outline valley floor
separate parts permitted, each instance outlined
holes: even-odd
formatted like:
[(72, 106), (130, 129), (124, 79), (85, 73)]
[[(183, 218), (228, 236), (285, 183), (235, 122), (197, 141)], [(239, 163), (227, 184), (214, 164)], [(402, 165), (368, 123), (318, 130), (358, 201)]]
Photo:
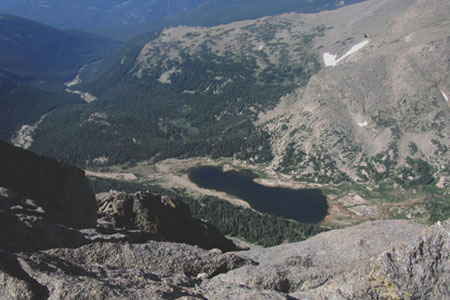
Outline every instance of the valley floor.
[(199, 199), (204, 195), (216, 197), (227, 201), (233, 204), (249, 208), (249, 203), (223, 192), (201, 188), (189, 180), (187, 171), (191, 168), (205, 165), (216, 166), (222, 166), (224, 170), (233, 169), (237, 170), (244, 169), (250, 170), (259, 177), (254, 180), (265, 186), (282, 187), (297, 189), (320, 188), (327, 198), (329, 207), (328, 214), (320, 224), (329, 227), (344, 227), (360, 223), (368, 220), (400, 218), (413, 220), (424, 223), (429, 221), (430, 216), (427, 206), (430, 199), (434, 197), (449, 198), (448, 192), (436, 186), (405, 189), (401, 187), (384, 183), (343, 183), (338, 185), (309, 183), (301, 182), (294, 180), (288, 175), (274, 171), (269, 165), (256, 165), (229, 158), (214, 159), (202, 157), (186, 159), (169, 159), (156, 163), (145, 161), (132, 165), (125, 165), (105, 167), (85, 171), (89, 176), (157, 185), (163, 188), (186, 194)]

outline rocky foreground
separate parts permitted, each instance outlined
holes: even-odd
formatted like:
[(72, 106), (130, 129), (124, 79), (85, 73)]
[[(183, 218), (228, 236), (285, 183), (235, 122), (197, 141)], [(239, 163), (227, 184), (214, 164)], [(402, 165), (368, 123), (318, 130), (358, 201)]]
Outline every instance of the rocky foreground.
[(162, 299), (375, 299), (443, 299), (450, 296), (449, 289), (450, 272), (449, 257), (449, 221), (429, 228), (409, 222), (399, 220), (370, 222), (350, 228), (324, 233), (303, 242), (256, 250), (224, 253), (217, 249), (207, 250), (181, 243), (151, 241), (136, 243), (118, 239), (112, 235), (100, 237), (78, 248), (61, 248), (29, 252), (14, 253), (0, 250), (0, 298), (7, 299)]
[[(10, 151), (8, 159), (1, 158), (0, 187), (0, 299), (266, 299), (444, 299), (450, 296), (449, 288), (450, 274), (449, 254), (450, 220), (430, 227), (402, 220), (375, 221), (344, 229), (330, 231), (301, 242), (263, 249), (241, 251), (214, 228), (202, 221), (193, 219), (185, 205), (167, 198), (142, 192), (128, 194), (112, 191), (94, 196), (80, 170), (31, 153), (0, 142), (1, 152)], [(79, 211), (79, 202), (87, 210), (85, 214)], [(92, 224), (92, 216), (97, 216), (97, 221)], [(27, 169), (25, 162), (34, 166)]]

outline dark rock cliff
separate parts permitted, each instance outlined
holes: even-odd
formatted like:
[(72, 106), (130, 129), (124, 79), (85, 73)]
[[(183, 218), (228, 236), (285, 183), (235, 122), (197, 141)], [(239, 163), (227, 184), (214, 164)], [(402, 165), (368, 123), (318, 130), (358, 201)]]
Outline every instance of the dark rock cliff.
[(47, 157), (41, 156), (0, 141), (0, 179), (0, 186), (10, 189), (19, 193), (36, 201), (36, 204), (44, 209), (47, 218), (65, 226), (76, 228), (83, 228), (94, 227), (96, 224), (96, 206), (95, 197), (82, 170), (57, 161)]

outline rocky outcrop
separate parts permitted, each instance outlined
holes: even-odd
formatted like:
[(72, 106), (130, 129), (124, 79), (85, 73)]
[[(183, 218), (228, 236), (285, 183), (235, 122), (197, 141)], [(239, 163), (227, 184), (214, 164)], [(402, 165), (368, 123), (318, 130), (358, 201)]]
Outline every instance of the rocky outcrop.
[(182, 297), (186, 299), (444, 299), (449, 297), (449, 245), (450, 221), (430, 227), (400, 220), (368, 222), (354, 227), (326, 232), (305, 241), (268, 248), (223, 254), (219, 249), (207, 250), (185, 244), (151, 241), (142, 244), (96, 241), (75, 249), (66, 248), (54, 249), (30, 253), (0, 253), (0, 296), (6, 299), (22, 298), (83, 299), (103, 299), (107, 298), (124, 299), (138, 298), (147, 299), (174, 299)]
[(264, 249), (242, 252), (242, 256), (253, 260), (259, 264), (241, 268), (216, 277), (205, 285), (205, 290), (212, 290), (211, 286), (222, 286), (207, 295), (212, 298), (225, 299), (237, 284), (245, 286), (251, 290), (263, 290), (274, 291), (284, 295), (288, 295), (296, 299), (324, 299), (328, 298), (345, 299), (377, 299), (377, 293), (372, 287), (370, 276), (379, 263), (378, 258), (388, 251), (414, 244), (415, 239), (423, 234), (425, 226), (405, 221), (376, 221), (340, 230), (335, 230), (320, 234), (303, 242)]
[(188, 206), (184, 203), (148, 193), (127, 194), (116, 192), (99, 194), (99, 224), (97, 224), (97, 204), (94, 195), (82, 170), (58, 162), (52, 159), (34, 154), (0, 141), (0, 150), (3, 154), (0, 159), (0, 248), (9, 251), (31, 251), (55, 248), (74, 248), (94, 242), (119, 242), (144, 243), (153, 240), (173, 241), (195, 245), (208, 249), (218, 248), (224, 251), (237, 250), (236, 246), (215, 228), (204, 222), (192, 218)]
[[(198, 286), (203, 280), (253, 262), (240, 257), (235, 254), (222, 254), (220, 250), (206, 250), (183, 244), (151, 241), (145, 244), (101, 243), (95, 243), (75, 249), (59, 249), (43, 251), (38, 253), (9, 255), (8, 260), (16, 262), (16, 273), (11, 275), (3, 270), (0, 271), (0, 295), (24, 295), (23, 299), (31, 299), (31, 296), (37, 296), (37, 286), (32, 284), (31, 278), (40, 286), (44, 287), (51, 299), (173, 299), (184, 296), (190, 296), (196, 299), (204, 299)], [(20, 276), (13, 275), (18, 273), (27, 274)], [(15, 299), (10, 296), (4, 299)]]
[(0, 186), (10, 189), (34, 200), (38, 206), (42, 207), (47, 218), (65, 226), (76, 228), (83, 228), (94, 227), (96, 224), (96, 206), (95, 197), (82, 170), (59, 162), (50, 158), (37, 155), (33, 153), (13, 146), (0, 140), (0, 151), (2, 154), (0, 157)]
[(233, 242), (225, 238), (222, 233), (212, 226), (202, 221), (192, 218), (189, 208), (185, 203), (167, 198), (168, 197), (141, 192), (133, 194), (129, 194), (113, 191), (107, 193), (102, 193), (97, 195), (98, 207), (100, 219), (100, 223), (105, 224), (111, 223), (115, 228), (122, 228), (130, 230), (138, 230), (151, 233), (164, 240), (190, 244), (199, 246), (206, 249), (218, 248), (224, 251), (232, 251), (237, 249)]

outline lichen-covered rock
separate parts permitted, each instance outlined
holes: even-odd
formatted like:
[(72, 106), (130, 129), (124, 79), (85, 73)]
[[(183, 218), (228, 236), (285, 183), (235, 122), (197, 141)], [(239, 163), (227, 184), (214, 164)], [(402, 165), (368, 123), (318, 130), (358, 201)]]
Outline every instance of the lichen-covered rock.
[(111, 222), (115, 228), (123, 228), (131, 230), (138, 230), (151, 233), (165, 240), (196, 245), (206, 249), (218, 248), (224, 251), (232, 251), (237, 249), (233, 242), (225, 238), (222, 233), (212, 226), (204, 222), (193, 218), (190, 213), (189, 207), (184, 203), (163, 196), (140, 192), (133, 194), (129, 194), (113, 191), (107, 193), (97, 194), (97, 199), (99, 215), (101, 219), (101, 223), (105, 223)]
[(47, 157), (41, 156), (0, 141), (0, 181), (0, 186), (8, 188), (34, 200), (37, 204), (45, 210), (46, 218), (50, 219), (65, 226), (76, 228), (82, 228), (95, 227), (96, 223), (96, 206), (95, 197), (82, 170), (57, 161)]
[(449, 298), (449, 271), (448, 249), (450, 226), (450, 222), (441, 223), (439, 231), (434, 227), (427, 230), (425, 226), (402, 220), (385, 220), (365, 223), (354, 227), (326, 232), (302, 242), (263, 249), (240, 252), (239, 255), (257, 262), (257, 264), (247, 265), (203, 282), (206, 297), (225, 299), (247, 299), (234, 296), (233, 288), (240, 289), (244, 287), (251, 291), (270, 291), (298, 299), (376, 299), (398, 295), (399, 299), (410, 295), (413, 299), (426, 298)]
[(449, 257), (450, 241), (449, 237), (450, 233), (450, 222), (439, 222), (433, 226), (428, 232), (411, 246), (385, 252), (380, 256), (378, 264), (375, 265), (370, 278), (374, 293), (382, 297), (420, 299), (444, 299), (450, 295), (450, 268)]

